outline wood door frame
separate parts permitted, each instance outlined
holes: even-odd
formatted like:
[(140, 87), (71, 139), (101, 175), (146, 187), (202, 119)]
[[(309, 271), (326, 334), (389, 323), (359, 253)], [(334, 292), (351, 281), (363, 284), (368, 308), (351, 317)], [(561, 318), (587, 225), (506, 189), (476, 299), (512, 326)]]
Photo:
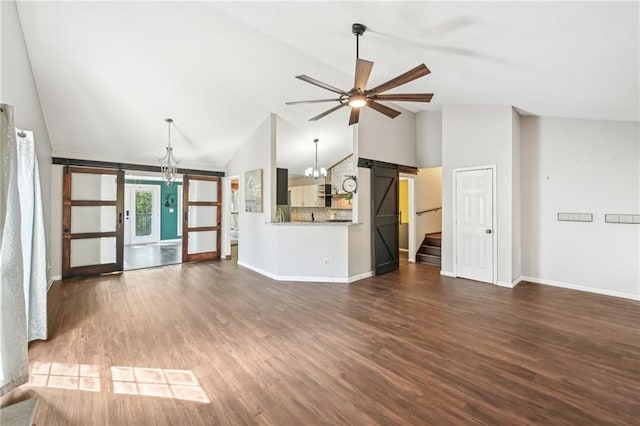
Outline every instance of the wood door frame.
[[(371, 168), (371, 232), (372, 267), (374, 275), (378, 275), (376, 259), (376, 246), (375, 242), (378, 231), (378, 226), (376, 220), (376, 210), (375, 189), (376, 169), (386, 169), (395, 171), (396, 185), (396, 199), (394, 204), (396, 212), (395, 227), (397, 235), (395, 236), (399, 237), (399, 230), (398, 226), (400, 218), (399, 217), (399, 187), (399, 173), (398, 166), (390, 165), (387, 163), (374, 163)], [(396, 251), (395, 255), (399, 268), (399, 241), (396, 241)], [(397, 268), (382, 272), (380, 275), (397, 269)]]
[[(62, 252), (62, 278), (64, 279), (81, 276), (88, 276), (111, 272), (123, 271), (124, 249), (124, 178), (125, 174), (123, 170), (89, 168), (65, 166), (63, 173), (63, 179)], [(90, 265), (75, 267), (71, 267), (71, 239), (103, 238), (106, 237), (116, 237), (116, 263)], [(71, 211), (73, 206), (116, 206), (116, 230), (109, 232), (71, 233)], [(89, 174), (116, 175), (116, 200), (71, 200), (71, 194), (72, 176), (73, 172)]]
[[(182, 215), (183, 219), (182, 234), (182, 263), (215, 259), (221, 257), (221, 219), (223, 203), (221, 198), (222, 192), (222, 185), (221, 178), (216, 176), (193, 175), (185, 174), (183, 177), (183, 210)], [(202, 232), (205, 231), (217, 231), (216, 240), (216, 251), (191, 254), (188, 253), (188, 238), (190, 232)], [(217, 206), (217, 226), (195, 227), (189, 227), (188, 222), (189, 206)], [(217, 201), (189, 201), (189, 190), (190, 180), (213, 181), (217, 182)]]
[(498, 277), (497, 278), (498, 270), (497, 264), (498, 262), (498, 245), (497, 241), (498, 229), (497, 215), (498, 217), (497, 202), (498, 195), (497, 192), (497, 165), (492, 165), (476, 166), (460, 168), (456, 168), (452, 170), (452, 186), (453, 190), (452, 195), (452, 233), (453, 237), (452, 241), (453, 255), (453, 275), (457, 278), (457, 234), (458, 230), (457, 221), (457, 172), (476, 171), (492, 169), (492, 208), (493, 212), (492, 217), (492, 245), (493, 249), (492, 284), (497, 285)]

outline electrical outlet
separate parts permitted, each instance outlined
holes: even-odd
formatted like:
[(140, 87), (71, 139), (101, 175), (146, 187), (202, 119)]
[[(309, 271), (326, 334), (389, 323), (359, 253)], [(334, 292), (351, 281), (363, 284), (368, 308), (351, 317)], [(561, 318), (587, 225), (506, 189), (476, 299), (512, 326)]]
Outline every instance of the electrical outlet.
[(326, 266), (329, 264), (329, 260), (328, 258), (324, 258), (323, 261), (323, 265)]

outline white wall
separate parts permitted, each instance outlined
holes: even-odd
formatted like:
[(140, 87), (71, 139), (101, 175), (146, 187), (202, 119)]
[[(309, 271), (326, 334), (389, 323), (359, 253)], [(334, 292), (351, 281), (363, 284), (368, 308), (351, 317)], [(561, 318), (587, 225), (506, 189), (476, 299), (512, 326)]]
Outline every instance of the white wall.
[(442, 231), (442, 272), (453, 273), (453, 249), (452, 245), (453, 231), (452, 209), (453, 203), (453, 170), (457, 168), (491, 165), (497, 165), (497, 194), (493, 194), (497, 199), (497, 229), (493, 230), (496, 238), (498, 254), (497, 259), (497, 281), (503, 285), (510, 285), (512, 281), (512, 150), (512, 108), (505, 106), (443, 106), (442, 130), (443, 190)]
[(371, 219), (371, 170), (367, 168), (356, 168), (356, 172), (358, 177), (358, 187), (354, 202), (357, 203), (356, 209), (357, 213), (357, 221), (359, 225), (349, 227), (349, 250), (348, 254), (349, 262), (349, 277), (368, 275), (372, 272)]
[(522, 213), (521, 204), (521, 135), (520, 115), (512, 108), (512, 208), (511, 212), (512, 216), (512, 261), (511, 282), (515, 283), (522, 276), (522, 226), (521, 217)]
[[(331, 226), (314, 225), (310, 226), (298, 225), (269, 225), (272, 229), (276, 241), (277, 257), (277, 264), (270, 267), (278, 277), (289, 280), (307, 280), (316, 278), (320, 281), (345, 281), (348, 276), (348, 252), (350, 248), (348, 243), (349, 229), (360, 225), (349, 226), (345, 225)], [(326, 258), (327, 264), (323, 264)]]
[(393, 120), (368, 108), (363, 108), (360, 114), (360, 121), (358, 125), (358, 148), (353, 150), (357, 157), (376, 160), (408, 166), (417, 166), (416, 155), (416, 120), (415, 113), (393, 106), (402, 113)]
[[(434, 167), (420, 169), (415, 179), (416, 186), (415, 195), (415, 212), (422, 211), (442, 206), (442, 167)], [(427, 233), (431, 233), (440, 232), (442, 228), (442, 210), (426, 213), (416, 217), (416, 243), (419, 247)]]
[(50, 179), (51, 185), (51, 208), (50, 212), (51, 222), (51, 231), (49, 243), (51, 270), (51, 275), (52, 279), (61, 279), (62, 271), (62, 227), (63, 205), (63, 183), (64, 166), (60, 165), (51, 165)]
[[(594, 121), (550, 118), (521, 117), (522, 167), (523, 254), (523, 275), (534, 279), (596, 292), (636, 298), (640, 297), (640, 225), (604, 224), (605, 213), (640, 213), (640, 159), (639, 124), (630, 122)], [(594, 223), (557, 222), (557, 212), (594, 213)]]
[[(227, 165), (225, 175), (230, 176), (239, 176), (239, 189), (240, 205), (239, 216), (238, 261), (256, 268), (274, 273), (277, 257), (274, 241), (273, 227), (267, 225), (275, 213), (276, 170), (275, 166), (276, 128), (276, 116), (272, 114), (264, 120), (243, 145)], [(244, 199), (245, 172), (261, 168), (263, 172), (263, 213), (258, 213), (245, 212)]]
[(428, 168), (442, 166), (442, 111), (421, 111), (416, 116), (416, 144), (417, 168)]
[[(50, 241), (51, 231), (51, 187), (49, 178), (51, 162), (51, 146), (36, 87), (15, 1), (8, 0), (0, 2), (0, 101), (14, 106), (14, 117), (16, 127), (33, 131), (34, 135), (36, 155), (38, 159), (40, 176), (46, 238)], [(47, 258), (52, 259), (49, 244), (47, 244)], [(53, 275), (49, 272), (48, 278)]]

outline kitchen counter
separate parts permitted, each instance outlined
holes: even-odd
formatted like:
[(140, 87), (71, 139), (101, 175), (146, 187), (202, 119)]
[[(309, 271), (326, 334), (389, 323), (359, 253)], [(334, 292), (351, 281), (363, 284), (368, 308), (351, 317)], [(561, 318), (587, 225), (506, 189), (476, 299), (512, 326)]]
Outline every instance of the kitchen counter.
[(354, 223), (350, 221), (346, 222), (332, 221), (294, 221), (290, 222), (266, 222), (271, 225), (286, 226), (345, 226), (358, 225), (358, 223)]

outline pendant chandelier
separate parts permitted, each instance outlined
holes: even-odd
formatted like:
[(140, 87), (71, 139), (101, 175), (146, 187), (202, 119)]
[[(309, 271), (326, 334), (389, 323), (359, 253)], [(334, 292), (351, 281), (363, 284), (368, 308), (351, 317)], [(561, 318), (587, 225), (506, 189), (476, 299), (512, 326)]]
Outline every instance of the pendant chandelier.
[(323, 167), (319, 169), (318, 166), (318, 149), (317, 145), (320, 139), (314, 139), (315, 149), (315, 162), (314, 167), (308, 167), (305, 171), (305, 177), (312, 177), (316, 179), (319, 177), (326, 177), (327, 173), (326, 168)]
[(170, 118), (166, 118), (165, 121), (168, 125), (168, 145), (166, 148), (166, 152), (164, 157), (160, 159), (161, 175), (163, 180), (167, 186), (171, 186), (175, 180), (177, 169), (177, 165), (179, 161), (175, 159), (172, 149), (171, 144), (171, 126), (174, 121)]

